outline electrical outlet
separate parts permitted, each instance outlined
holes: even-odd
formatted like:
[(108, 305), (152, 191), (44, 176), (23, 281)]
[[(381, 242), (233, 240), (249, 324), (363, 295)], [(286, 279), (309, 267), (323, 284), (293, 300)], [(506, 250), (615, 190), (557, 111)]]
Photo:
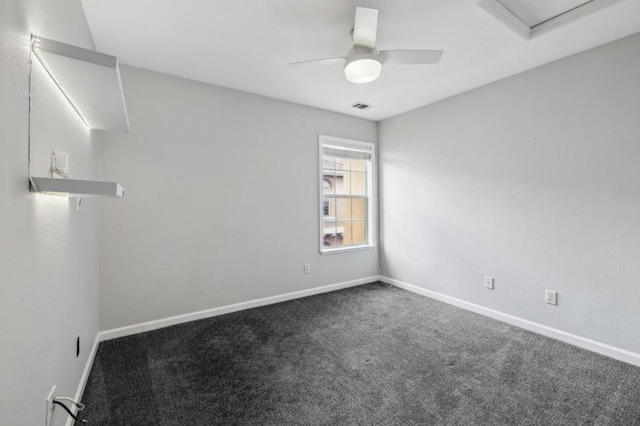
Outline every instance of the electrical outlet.
[(494, 281), (492, 277), (485, 276), (484, 279), (484, 287), (487, 289), (494, 289)]
[(52, 422), (53, 413), (55, 405), (54, 406), (53, 401), (55, 397), (56, 386), (54, 385), (51, 390), (47, 397), (46, 402), (46, 421), (45, 425), (47, 426), (51, 426)]
[(557, 295), (556, 291), (550, 290), (545, 290), (545, 303), (553, 305), (557, 305)]
[(304, 265), (304, 273), (306, 274), (310, 274), (310, 265), (311, 264), (307, 263), (305, 264)]

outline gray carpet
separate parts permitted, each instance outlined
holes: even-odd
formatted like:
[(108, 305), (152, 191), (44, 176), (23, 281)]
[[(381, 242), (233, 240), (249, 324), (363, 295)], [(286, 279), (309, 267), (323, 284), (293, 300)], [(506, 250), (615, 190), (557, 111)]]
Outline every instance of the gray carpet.
[(212, 318), (100, 343), (83, 399), (87, 407), (81, 414), (93, 425), (388, 425), (640, 425), (640, 369), (406, 291), (377, 283)]

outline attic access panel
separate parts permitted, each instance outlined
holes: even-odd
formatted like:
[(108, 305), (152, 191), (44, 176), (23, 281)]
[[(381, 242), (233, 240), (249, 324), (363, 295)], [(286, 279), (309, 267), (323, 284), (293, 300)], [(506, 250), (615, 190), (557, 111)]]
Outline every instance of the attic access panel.
[(544, 22), (570, 11), (587, 3), (591, 3), (591, 0), (537, 0), (533, 1), (529, 0), (497, 0), (504, 6), (526, 24), (532, 28)]
[(479, 0), (478, 5), (527, 40), (540, 33), (552, 29), (589, 14), (594, 13), (621, 0)]

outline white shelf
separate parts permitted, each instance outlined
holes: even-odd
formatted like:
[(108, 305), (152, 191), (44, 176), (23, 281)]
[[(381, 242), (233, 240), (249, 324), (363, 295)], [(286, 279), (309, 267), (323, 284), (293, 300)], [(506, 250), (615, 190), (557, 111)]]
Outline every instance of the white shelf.
[(124, 198), (125, 189), (117, 182), (112, 182), (85, 180), (38, 177), (30, 177), (32, 191), (37, 192), (57, 195), (72, 196), (102, 196)]
[(117, 131), (129, 133), (129, 125), (119, 70), (118, 60), (116, 57), (33, 35), (32, 41), (32, 51), (42, 64), (55, 83), (88, 127), (92, 129)]

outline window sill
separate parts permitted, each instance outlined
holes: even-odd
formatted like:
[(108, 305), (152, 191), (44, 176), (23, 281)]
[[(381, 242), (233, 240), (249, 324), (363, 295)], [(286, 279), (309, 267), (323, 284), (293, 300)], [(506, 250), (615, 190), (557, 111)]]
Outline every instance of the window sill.
[(348, 252), (367, 250), (372, 250), (376, 248), (376, 246), (374, 245), (361, 245), (363, 246), (344, 247), (324, 250), (319, 253), (322, 255), (329, 255)]

